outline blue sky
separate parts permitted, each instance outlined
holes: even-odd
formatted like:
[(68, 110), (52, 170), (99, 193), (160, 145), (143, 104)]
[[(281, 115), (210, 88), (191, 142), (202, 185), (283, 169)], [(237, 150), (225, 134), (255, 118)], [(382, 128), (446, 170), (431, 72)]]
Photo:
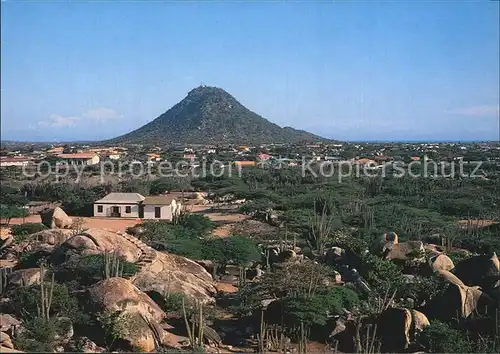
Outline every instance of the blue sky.
[(74, 140), (110, 138), (135, 129), (153, 119), (184, 98), (188, 91), (202, 83), (223, 88), (252, 110), (275, 123), (308, 130), (326, 137), (348, 140), (499, 140), (499, 1), (328, 2), (160, 2), (34, 2), (7, 0), (2, 2), (1, 119), (2, 139), (31, 140)]

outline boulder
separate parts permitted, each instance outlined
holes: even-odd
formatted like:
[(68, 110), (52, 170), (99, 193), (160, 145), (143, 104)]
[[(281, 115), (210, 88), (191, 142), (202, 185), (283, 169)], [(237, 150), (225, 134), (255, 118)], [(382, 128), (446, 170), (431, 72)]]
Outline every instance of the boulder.
[(146, 294), (141, 291), (136, 287), (130, 281), (123, 278), (108, 278), (94, 285), (88, 290), (90, 302), (93, 305), (96, 312), (105, 311), (114, 313), (119, 311), (119, 317), (126, 325), (126, 330), (121, 334), (119, 339), (129, 344), (130, 348), (136, 350), (144, 352), (150, 352), (155, 350), (158, 342), (162, 342), (165, 334), (159, 323), (164, 319), (166, 315), (162, 309)]
[(0, 353), (24, 353), (24, 352), (17, 350), (5, 347), (1, 345), (0, 346)]
[(52, 252), (55, 247), (56, 246), (63, 243), (73, 235), (73, 231), (64, 229), (48, 229), (30, 235), (28, 239), (13, 246), (13, 249), (16, 254), (20, 254), (28, 252), (44, 251), (49, 253)]
[(143, 291), (146, 292), (154, 291), (164, 295), (167, 289), (172, 293), (181, 293), (192, 299), (196, 299), (204, 303), (211, 303), (215, 301), (214, 296), (216, 291), (212, 277), (201, 265), (191, 260), (181, 256), (154, 251), (156, 256), (149, 265), (145, 267), (132, 278), (133, 284)]
[(0, 314), (0, 331), (3, 332), (10, 333), (21, 326), (21, 322), (12, 316), (8, 314)]
[(494, 283), (500, 278), (500, 262), (495, 252), (491, 254), (474, 256), (463, 260), (457, 263), (454, 270), (455, 275), (463, 281), (467, 286), (479, 286), (484, 289), (488, 289), (492, 288)]
[(449, 271), (447, 270), (442, 269), (438, 269), (435, 274), (442, 278), (444, 280), (449, 283), (460, 286), (465, 286), (465, 284), (455, 275)]
[(20, 269), (15, 271), (8, 275), (8, 286), (28, 286), (40, 283), (42, 276), (40, 268), (30, 268), (26, 269)]
[(382, 254), (387, 246), (388, 245), (393, 245), (398, 244), (398, 235), (394, 232), (386, 232), (379, 238), (374, 241), (371, 248), (371, 252), (375, 254)]
[(426, 316), (421, 312), (414, 310), (398, 308), (389, 308), (382, 313), (378, 319), (378, 326), (382, 340), (382, 350), (392, 352), (401, 352), (407, 349), (415, 340), (416, 334), (421, 331), (430, 324)]
[(97, 254), (109, 252), (114, 252), (120, 257), (130, 262), (137, 262), (142, 254), (141, 248), (147, 247), (146, 245), (139, 241), (134, 237), (126, 234), (107, 229), (91, 228), (82, 233), (71, 237), (62, 244), (61, 248), (65, 250), (70, 250), (78, 254), (82, 255)]
[(453, 262), (447, 255), (443, 254), (432, 254), (432, 255), (428, 257), (428, 262), (431, 269), (435, 271), (439, 270), (443, 270), (450, 271), (454, 268), (454, 264)]
[(66, 229), (70, 228), (73, 224), (73, 220), (59, 207), (49, 208), (43, 210), (39, 213), (41, 217), (43, 224), (48, 227), (52, 229), (58, 228), (61, 229)]
[(13, 244), (14, 240), (13, 236), (11, 234), (0, 240), (0, 250), (7, 248)]
[(385, 244), (384, 250), (383, 257), (388, 260), (402, 260), (425, 261), (425, 252), (422, 241), (408, 241), (408, 242), (392, 244)]
[(88, 292), (91, 303), (96, 307), (97, 311), (105, 310), (113, 312), (118, 311), (122, 311), (130, 313), (139, 313), (145, 317), (161, 322), (165, 317), (165, 313), (149, 296), (140, 290), (130, 281), (123, 278), (116, 277), (106, 279), (101, 281), (89, 288)]
[(427, 314), (433, 318), (437, 318), (441, 320), (448, 320), (452, 318), (466, 319), (475, 314), (484, 314), (487, 309), (491, 310), (496, 307), (496, 303), (492, 298), (477, 287), (470, 287), (466, 285), (459, 279), (449, 271), (441, 270), (435, 273), (450, 283), (444, 292), (430, 301), (423, 309)]
[(0, 346), (11, 349), (15, 349), (14, 348), (11, 338), (8, 334), (4, 332), (0, 332)]

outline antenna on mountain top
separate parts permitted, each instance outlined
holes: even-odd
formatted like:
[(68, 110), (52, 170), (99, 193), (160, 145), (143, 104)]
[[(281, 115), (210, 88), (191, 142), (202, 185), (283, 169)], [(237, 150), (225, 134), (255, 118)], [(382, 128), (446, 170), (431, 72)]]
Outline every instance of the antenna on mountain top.
[(205, 86), (202, 81), (200, 84), (201, 87), (205, 87)]

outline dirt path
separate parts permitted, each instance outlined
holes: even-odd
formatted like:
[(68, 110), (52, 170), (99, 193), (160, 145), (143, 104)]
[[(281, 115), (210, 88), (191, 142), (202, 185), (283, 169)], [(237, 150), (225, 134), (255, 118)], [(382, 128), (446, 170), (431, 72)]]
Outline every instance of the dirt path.
[[(250, 216), (242, 214), (236, 212), (237, 206), (226, 206), (216, 210), (212, 210), (210, 206), (198, 205), (193, 205), (190, 212), (203, 214), (219, 225), (214, 231), (214, 234), (221, 237), (226, 237), (230, 235), (231, 229), (231, 225), (246, 220)], [(115, 218), (83, 217), (83, 228), (106, 228), (118, 231), (124, 231), (129, 227), (133, 226), (142, 221), (139, 219)], [(13, 225), (27, 223), (40, 223), (41, 219), (39, 215), (31, 215), (25, 218), (15, 218), (10, 221), (10, 225)], [(74, 219), (79, 218), (71, 216)]]
[[(112, 218), (102, 218), (86, 217), (82, 217), (83, 221), (83, 228), (107, 228), (119, 231), (125, 231), (129, 227), (133, 226), (140, 222), (136, 219)], [(25, 218), (16, 218), (11, 220), (10, 223), (12, 225), (26, 223), (40, 223), (41, 219), (39, 215), (32, 215)], [(71, 217), (75, 219), (79, 217)]]

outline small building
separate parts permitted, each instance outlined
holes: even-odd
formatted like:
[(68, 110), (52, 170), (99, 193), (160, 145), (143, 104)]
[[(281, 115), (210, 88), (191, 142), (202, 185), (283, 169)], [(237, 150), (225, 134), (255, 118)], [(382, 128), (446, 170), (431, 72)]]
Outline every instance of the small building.
[(147, 162), (156, 162), (161, 160), (161, 158), (160, 154), (154, 153), (148, 153), (146, 154), (147, 158)]
[(196, 159), (196, 155), (191, 153), (187, 153), (183, 154), (183, 159), (186, 160), (192, 160)]
[(21, 167), (26, 166), (32, 162), (32, 160), (28, 158), (24, 157), (16, 157), (0, 156), (0, 167)]
[(142, 217), (139, 205), (146, 198), (139, 193), (110, 193), (103, 198), (94, 202), (94, 216), (107, 217), (124, 217), (137, 218)]
[(100, 160), (100, 158), (97, 154), (93, 153), (74, 153), (70, 154), (60, 154), (56, 156), (58, 157), (70, 165), (94, 165), (99, 164)]
[(254, 161), (235, 161), (234, 164), (239, 167), (245, 167), (252, 166), (256, 166), (256, 162)]
[(180, 214), (181, 208), (181, 202), (176, 200), (176, 197), (173, 195), (165, 195), (163, 196), (149, 196), (144, 199), (141, 203), (143, 213), (142, 217), (145, 219), (156, 219), (167, 220), (172, 221), (173, 217)]
[(366, 158), (362, 158), (357, 160), (353, 163), (360, 165), (374, 165), (377, 163), (374, 160)]
[(46, 153), (50, 155), (58, 155), (63, 153), (64, 151), (64, 147), (54, 147), (54, 148), (47, 150)]
[(272, 156), (268, 154), (264, 153), (262, 153), (257, 156), (260, 161), (265, 161), (269, 160)]

